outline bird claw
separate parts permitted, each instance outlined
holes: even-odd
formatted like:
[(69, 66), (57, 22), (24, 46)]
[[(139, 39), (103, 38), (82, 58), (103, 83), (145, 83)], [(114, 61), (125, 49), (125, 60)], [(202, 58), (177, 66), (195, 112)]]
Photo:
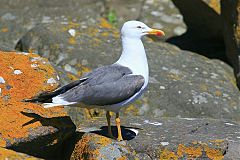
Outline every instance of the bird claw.
[(118, 137), (117, 140), (118, 141), (123, 141), (123, 138), (122, 137)]

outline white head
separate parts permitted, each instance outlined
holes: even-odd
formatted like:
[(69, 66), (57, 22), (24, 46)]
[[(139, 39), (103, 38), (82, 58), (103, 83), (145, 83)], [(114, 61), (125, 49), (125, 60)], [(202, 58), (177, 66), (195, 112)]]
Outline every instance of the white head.
[(164, 32), (160, 30), (156, 29), (153, 29), (149, 27), (145, 24), (139, 21), (136, 21), (132, 20), (134, 21), (129, 21), (125, 22), (123, 26), (122, 25), (121, 33), (122, 37), (135, 38), (140, 39), (142, 36), (147, 35), (152, 35), (163, 36), (164, 34)]

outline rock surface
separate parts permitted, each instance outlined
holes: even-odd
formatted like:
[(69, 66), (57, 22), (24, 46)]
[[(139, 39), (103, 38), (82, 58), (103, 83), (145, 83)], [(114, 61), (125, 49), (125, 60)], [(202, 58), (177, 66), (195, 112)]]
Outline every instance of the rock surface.
[[(201, 119), (184, 118), (180, 119), (176, 118), (160, 118), (156, 119), (148, 117), (121, 117), (122, 123), (122, 129), (124, 142), (119, 142), (102, 136), (102, 134), (106, 136), (107, 130), (105, 119), (98, 118), (90, 123), (88, 122), (82, 121), (79, 131), (81, 133), (85, 133), (83, 137), (75, 147), (75, 153), (71, 156), (77, 159), (77, 153), (84, 153), (84, 155), (100, 155), (95, 157), (97, 159), (101, 159), (101, 155), (108, 153), (107, 155), (111, 155), (113, 150), (114, 151), (121, 147), (127, 148), (128, 147), (132, 154), (125, 158), (133, 157), (141, 159), (193, 159), (200, 159), (219, 160), (223, 159), (232, 160), (240, 158), (240, 125), (237, 123), (225, 120)], [(116, 135), (116, 129), (114, 126), (113, 130)], [(109, 148), (110, 145), (113, 148)], [(123, 156), (126, 154), (120, 154)]]
[(6, 160), (42, 160), (42, 159), (27, 155), (28, 154), (25, 154), (17, 152), (3, 148), (0, 148), (0, 155), (1, 159)]
[(62, 107), (58, 107), (49, 109), (44, 109), (41, 105), (37, 104), (23, 102), (23, 99), (30, 98), (41, 93), (54, 90), (58, 85), (58, 78), (56, 72), (50, 64), (47, 59), (41, 57), (35, 54), (16, 52), (0, 52), (0, 111), (1, 122), (0, 131), (1, 134), (0, 139), (0, 146), (39, 157), (47, 158), (59, 155), (61, 156), (61, 150), (65, 140), (71, 136), (75, 131), (75, 126)]
[(163, 38), (168, 38), (173, 36), (177, 36), (182, 34), (186, 31), (186, 27), (183, 21), (183, 17), (182, 16), (171, 0), (130, 0), (132, 1), (124, 0), (119, 1), (117, 0), (110, 0), (106, 1), (105, 9), (104, 14), (105, 12), (105, 17), (109, 17), (111, 13), (115, 15), (116, 17), (116, 26), (121, 27), (121, 26), (125, 21), (130, 20), (136, 19), (141, 21), (147, 24), (152, 27), (163, 29), (166, 34), (167, 35)]
[(237, 81), (238, 86), (240, 89), (240, 55), (239, 51), (240, 47), (240, 13), (239, 9), (240, 5), (240, 1), (238, 0), (234, 1), (228, 0), (222, 0), (221, 3), (221, 13), (223, 24), (223, 33), (225, 40), (226, 52), (228, 60), (230, 61), (233, 66), (235, 74)]
[(81, 140), (77, 143), (75, 148), (71, 157), (72, 160), (87, 159), (110, 159), (108, 160), (117, 159), (126, 159), (133, 158), (133, 154), (131, 149), (127, 146), (125, 142), (120, 142), (116, 143), (115, 140), (110, 139), (106, 137), (91, 133), (84, 135)]
[[(149, 62), (150, 72), (150, 82), (148, 90), (142, 98), (133, 105), (123, 111), (124, 113), (132, 115), (152, 115), (156, 117), (168, 116), (181, 117), (201, 117), (224, 118), (239, 121), (240, 107), (240, 94), (236, 84), (234, 76), (230, 67), (222, 62), (215, 60), (210, 60), (204, 57), (194, 53), (181, 50), (175, 46), (160, 42), (155, 42), (150, 39), (145, 39), (144, 42)], [(77, 24), (61, 24), (57, 23), (41, 25), (37, 26), (27, 33), (19, 42), (17, 48), (23, 51), (33, 51), (51, 60), (56, 65), (79, 76), (92, 69), (100, 66), (110, 64), (116, 61), (121, 50), (118, 31), (103, 19), (99, 19), (97, 24), (86, 23), (85, 27), (83, 28)], [(72, 108), (72, 114), (77, 114), (76, 108)], [(78, 117), (78, 115), (73, 115), (73, 117)]]
[(25, 1), (18, 0), (14, 1), (2, 0), (0, 7), (0, 37), (1, 35), (0, 44), (7, 45), (10, 49), (14, 49), (16, 43), (26, 32), (37, 24), (42, 23), (48, 23), (57, 21), (63, 23), (74, 22), (78, 22), (86, 20), (93, 21), (96, 17), (100, 17), (103, 9), (103, 1), (95, 0), (88, 1), (82, 0), (71, 0), (67, 1), (63, 0), (42, 1), (36, 0), (38, 1), (24, 0)]
[[(18, 0), (14, 1), (2, 0), (0, 8), (0, 36), (2, 37), (0, 40), (0, 44), (3, 44), (12, 50), (14, 49), (16, 43), (28, 30), (32, 28), (36, 25), (40, 23), (62, 22), (63, 23), (80, 23), (83, 21), (95, 22), (95, 20), (101, 17), (107, 17), (112, 10), (117, 12), (117, 17), (118, 25), (122, 25), (123, 22), (127, 20), (138, 19), (160, 28), (163, 27), (168, 26), (166, 31), (168, 36), (177, 35), (176, 33), (184, 32), (185, 28), (181, 16), (170, 0), (158, 0), (153, 3), (150, 1), (139, 1), (135, 0), (130, 2), (126, 0), (121, 1), (111, 0), (106, 1), (102, 0), (93, 0), (89, 1), (81, 0), (72, 0), (66, 1), (62, 0), (42, 1), (34, 1), (28, 0), (22, 1)], [(159, 17), (161, 14), (167, 18), (163, 19)], [(175, 32), (176, 28), (180, 28), (180, 32), (179, 31)], [(168, 19), (166, 23), (165, 19)]]

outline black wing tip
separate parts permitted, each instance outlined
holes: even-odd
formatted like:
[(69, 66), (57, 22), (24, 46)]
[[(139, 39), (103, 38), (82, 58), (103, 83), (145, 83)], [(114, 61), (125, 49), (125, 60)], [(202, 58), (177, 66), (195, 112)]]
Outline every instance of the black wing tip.
[(21, 100), (21, 102), (26, 102), (39, 103), (38, 99), (25, 99)]

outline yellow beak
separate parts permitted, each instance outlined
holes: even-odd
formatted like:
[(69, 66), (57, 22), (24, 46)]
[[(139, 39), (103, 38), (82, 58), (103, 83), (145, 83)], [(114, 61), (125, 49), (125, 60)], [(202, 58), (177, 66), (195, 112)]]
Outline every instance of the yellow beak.
[(151, 35), (164, 36), (165, 36), (165, 34), (162, 30), (154, 29), (153, 29), (147, 32), (150, 36)]

